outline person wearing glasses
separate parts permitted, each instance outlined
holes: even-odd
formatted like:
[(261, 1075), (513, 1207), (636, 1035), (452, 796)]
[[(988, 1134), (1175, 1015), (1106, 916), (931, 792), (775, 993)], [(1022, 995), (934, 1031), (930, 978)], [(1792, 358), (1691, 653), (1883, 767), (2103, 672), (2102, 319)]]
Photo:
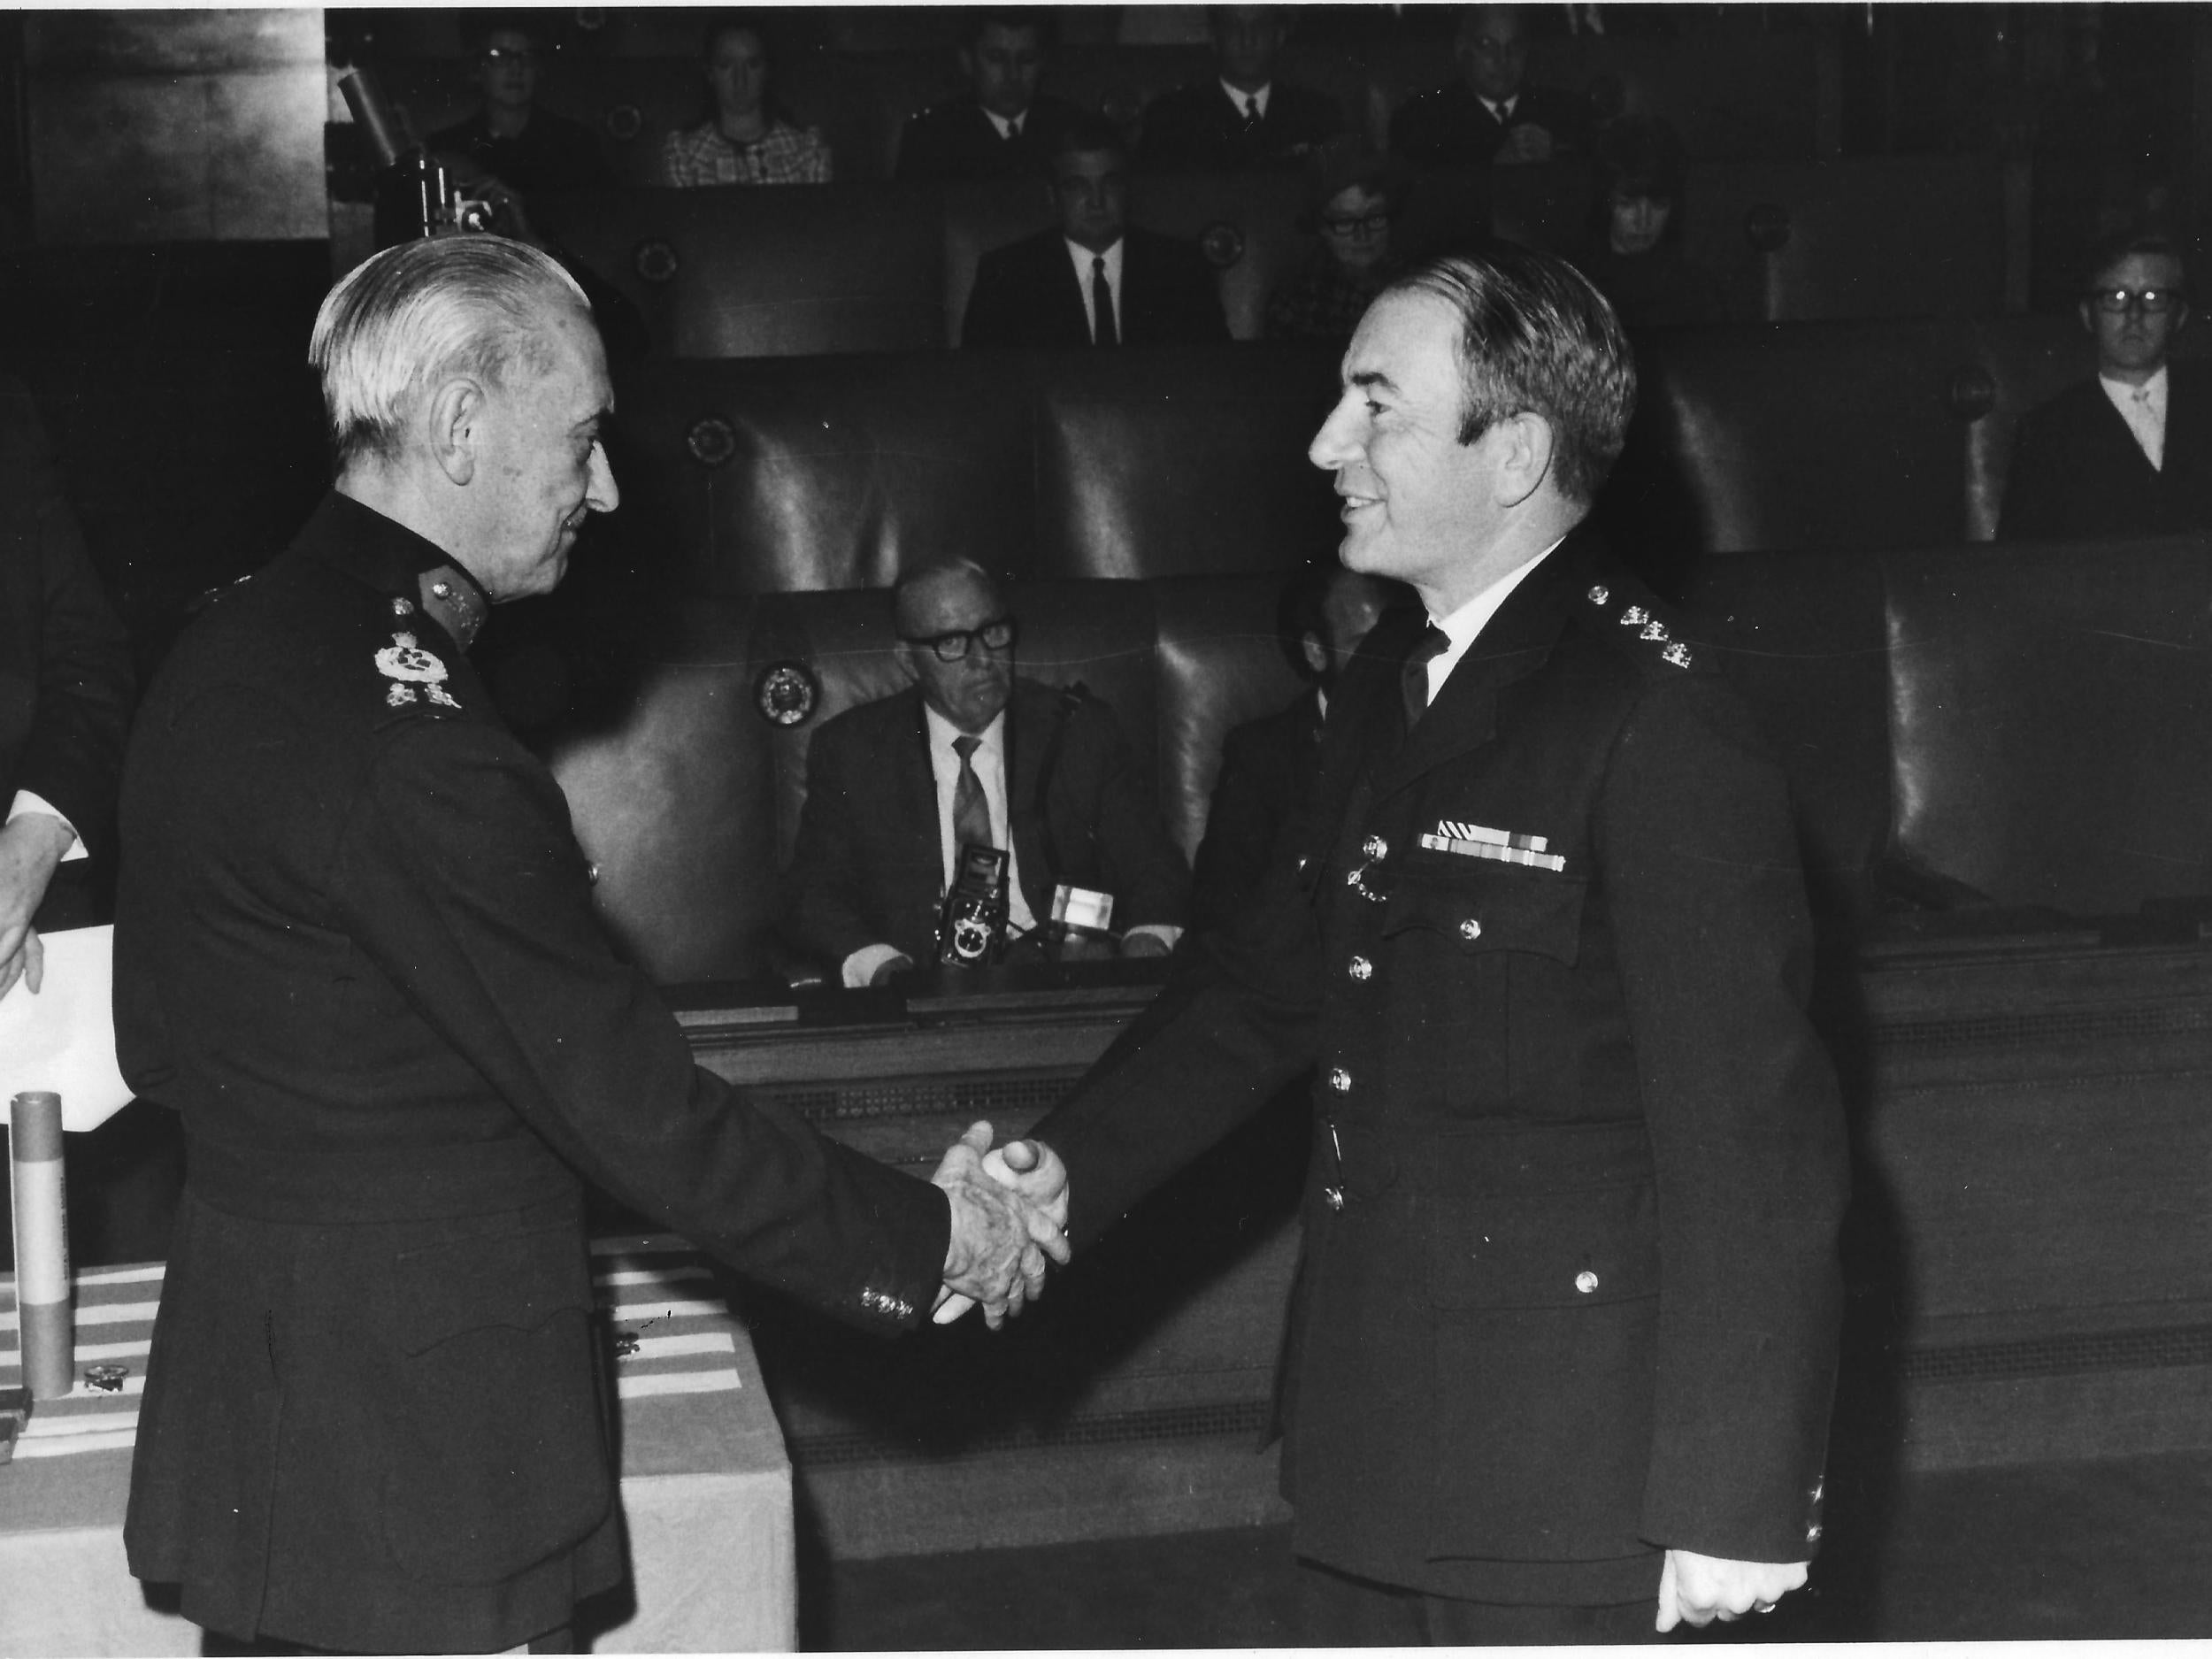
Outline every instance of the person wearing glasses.
[(2052, 540), (2181, 534), (2212, 527), (2212, 387), (2197, 365), (2169, 363), (2169, 349), (2189, 317), (2183, 257), (2178, 245), (2159, 235), (2133, 235), (2108, 242), (2093, 257), (2078, 312), (2096, 342), (2098, 373), (2023, 417), (2016, 434), (1997, 531), (2002, 540)]
[(1322, 146), (1310, 157), (1307, 172), (1308, 226), (1317, 234), (1317, 244), (1280, 280), (1270, 296), (1263, 322), (1266, 338), (1346, 343), (1371, 302), (1404, 267), (1403, 253), (1394, 239), (1394, 225), (1402, 215), (1412, 181), (1412, 169), (1402, 158), (1379, 153), (1358, 136), (1344, 136)]
[(834, 966), (847, 988), (881, 983), (933, 957), (939, 908), (964, 845), (985, 841), (1010, 851), (1008, 936), (1017, 949), (1048, 915), (1057, 883), (1111, 894), (1120, 955), (1164, 956), (1180, 937), (1189, 898), (1189, 868), (1161, 824), (1150, 787), (1133, 762), (1118, 720), (1106, 703), (1015, 674), (1018, 626), (995, 577), (964, 557), (904, 572), (890, 593), (899, 661), (914, 682), (904, 690), (843, 712), (816, 733), (808, 755), (808, 789), (780, 930), (788, 945)]
[(475, 75), (482, 103), (470, 118), (432, 134), (428, 148), (444, 157), (466, 158), (468, 178), (494, 181), (510, 194), (603, 188), (613, 182), (604, 153), (588, 127), (535, 104), (540, 73), (547, 59), (546, 43), (517, 13), (498, 13), (474, 32)]

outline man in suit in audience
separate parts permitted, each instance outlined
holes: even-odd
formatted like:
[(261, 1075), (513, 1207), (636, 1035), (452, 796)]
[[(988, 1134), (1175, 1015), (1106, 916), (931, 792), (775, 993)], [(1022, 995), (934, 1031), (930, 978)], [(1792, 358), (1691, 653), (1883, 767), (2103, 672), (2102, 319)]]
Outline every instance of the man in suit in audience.
[(964, 319), (964, 347), (1033, 348), (1144, 346), (1222, 342), (1230, 338), (1214, 274), (1194, 244), (1127, 226), (1128, 156), (1118, 132), (1102, 118), (1083, 117), (1064, 130), (1051, 160), (1051, 195), (1057, 222), (1044, 232), (987, 254), (980, 260)]
[(1353, 571), (1335, 563), (1302, 571), (1284, 588), (1277, 632), (1295, 672), (1311, 683), (1291, 704), (1275, 713), (1242, 724), (1227, 733), (1202, 842), (1194, 863), (1193, 926), (1202, 930), (1225, 928), (1245, 911), (1257, 893), (1279, 833), (1310, 787), (1331, 693), (1345, 664), (1387, 608), (1412, 603), (1413, 595), (1400, 583)]
[(539, 191), (597, 188), (612, 183), (612, 173), (596, 138), (587, 127), (535, 104), (539, 73), (547, 58), (547, 42), (521, 13), (495, 13), (475, 19), (476, 80), (483, 102), (466, 119), (433, 134), (427, 146), (433, 152), (466, 158), (470, 178), (488, 178), (525, 196)]
[(2170, 346), (2189, 319), (2183, 257), (2177, 244), (2162, 237), (2137, 235), (2116, 240), (2097, 251), (2078, 309), (2083, 326), (2097, 342), (2098, 373), (2024, 416), (2016, 432), (1997, 532), (2001, 540), (2047, 540), (2154, 535), (2212, 530), (2212, 374), (2200, 364), (2169, 362)]
[(1068, 1203), (1079, 1248), (1306, 1066), (1318, 1064), (1302, 1257), (1286, 1340), (1284, 1474), (1310, 1644), (1615, 1642), (1767, 1609), (1803, 1582), (1816, 1546), (1841, 1296), (1835, 1248), (1848, 1180), (1837, 1079), (1807, 1017), (1813, 944), (1784, 774), (1713, 659), (1582, 523), (1621, 442), (1636, 388), (1631, 348), (1606, 302), (1563, 260), (1504, 244), (1409, 273), (1370, 307), (1342, 362), (1342, 396), (1310, 449), (1341, 497), (1346, 565), (1411, 583), (1428, 614), (1386, 617), (1337, 682), (1310, 798), (1286, 830), (1253, 911), (1228, 933), (1200, 935), (1181, 974), (1030, 1137), (1046, 1154), (1022, 1184)]
[(1209, 27), (1217, 59), (1217, 76), (1206, 83), (1184, 87), (1156, 97), (1144, 111), (1137, 164), (1142, 171), (1225, 171), (1294, 162), (1342, 129), (1342, 114), (1334, 98), (1314, 89), (1275, 81), (1275, 65), (1287, 27), (1283, 8), (1269, 5), (1218, 5), (1208, 7)]
[(964, 15), (958, 58), (969, 89), (908, 117), (901, 134), (895, 177), (902, 182), (939, 182), (972, 179), (1033, 178), (1042, 172), (1059, 134), (1078, 112), (1069, 102), (1037, 89), (1048, 51), (1050, 25), (1047, 14), (1036, 9), (976, 7)]
[(44, 965), (37, 926), (83, 926), (103, 918), (90, 872), (110, 861), (114, 807), (134, 687), (128, 637), (106, 598), (61, 485), (35, 406), (24, 384), (0, 380), (0, 494), (11, 505), (0, 538), (0, 623), (7, 648), (0, 653), (0, 801), (6, 801), (4, 827), (0, 827), (0, 997), (11, 994), (19, 979), (31, 994), (40, 990)]
[(1525, 81), (1527, 50), (1525, 18), (1517, 5), (1471, 5), (1463, 12), (1455, 37), (1455, 52), (1463, 80), (1411, 97), (1393, 115), (1389, 147), (1418, 167), (1440, 167), (1540, 162), (1586, 151), (1588, 120), (1585, 101), (1572, 94)]
[(808, 754), (808, 787), (780, 931), (793, 947), (837, 966), (845, 987), (868, 986), (933, 959), (940, 905), (964, 844), (986, 844), (1008, 851), (1008, 937), (1018, 941), (1049, 918), (1056, 884), (1110, 893), (1123, 956), (1165, 956), (1180, 936), (1188, 902), (1188, 867), (1161, 825), (1152, 791), (1132, 764), (1128, 746), (1110, 707), (1075, 687), (1061, 691), (1014, 674), (1018, 625), (991, 573), (964, 558), (903, 573), (891, 594), (900, 660), (915, 679), (909, 689), (845, 711), (815, 734)]
[(188, 1171), (147, 1367), (124, 1541), (136, 1577), (180, 1584), (184, 1617), (229, 1638), (349, 1653), (569, 1651), (572, 1608), (626, 1575), (604, 1361), (583, 1229), (586, 1177), (730, 1263), (862, 1329), (889, 1335), (924, 1320), (942, 1285), (973, 1279), (994, 1321), (1019, 1306), (1060, 1241), (1050, 1213), (1013, 1202), (984, 1171), (988, 1125), (975, 1125), (926, 1182), (871, 1161), (699, 1067), (656, 987), (613, 951), (558, 784), (502, 722), (466, 654), (491, 605), (554, 589), (584, 522), (618, 500), (601, 438), (613, 394), (581, 289), (547, 256), (496, 235), (406, 242), (358, 266), (326, 297), (311, 341), (339, 460), (336, 484), (288, 550), (215, 600), (176, 643), (145, 703), (124, 764), (114, 982), (118, 1061), (133, 1087), (182, 1114)]

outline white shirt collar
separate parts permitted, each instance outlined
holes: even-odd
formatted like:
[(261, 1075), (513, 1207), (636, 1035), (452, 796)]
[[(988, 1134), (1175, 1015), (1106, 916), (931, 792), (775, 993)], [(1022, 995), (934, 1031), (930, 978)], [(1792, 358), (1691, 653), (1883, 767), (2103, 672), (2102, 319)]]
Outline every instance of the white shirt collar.
[(1509, 120), (1517, 104), (1519, 95), (1517, 93), (1510, 97), (1502, 100), (1494, 100), (1479, 96), (1479, 100), (1493, 116), (1502, 123)]
[(985, 107), (983, 112), (1002, 140), (1011, 135), (1010, 130), (1018, 123), (1025, 122), (1027, 111), (1024, 111), (1020, 115), (1010, 118), (999, 114)]
[(1446, 634), (1448, 647), (1428, 663), (1429, 701), (1434, 702), (1452, 671), (1523, 580), (1559, 546), (1563, 537), (1492, 583), (1444, 618), (1430, 620)]
[[(933, 756), (950, 751), (955, 739), (964, 734), (956, 726), (925, 701), (924, 710)], [(979, 735), (978, 750), (1002, 757), (1005, 711), (1002, 710)]]
[(2163, 365), (2139, 387), (2100, 374), (2101, 388), (2126, 424), (2153, 468), (2162, 472), (2169, 399), (2169, 374)]
[(1094, 259), (1102, 257), (1105, 262), (1104, 269), (1116, 314), (1117, 339), (1125, 338), (1123, 324), (1126, 311), (1123, 284), (1123, 266), (1126, 238), (1119, 239), (1102, 256), (1070, 239), (1064, 242), (1072, 263), (1093, 340), (1097, 337), (1096, 319), (1094, 314)]
[(1245, 112), (1248, 100), (1256, 100), (1260, 116), (1264, 119), (1268, 112), (1272, 89), (1271, 82), (1253, 91), (1248, 92), (1233, 86), (1223, 78), (1219, 84), (1240, 114)]

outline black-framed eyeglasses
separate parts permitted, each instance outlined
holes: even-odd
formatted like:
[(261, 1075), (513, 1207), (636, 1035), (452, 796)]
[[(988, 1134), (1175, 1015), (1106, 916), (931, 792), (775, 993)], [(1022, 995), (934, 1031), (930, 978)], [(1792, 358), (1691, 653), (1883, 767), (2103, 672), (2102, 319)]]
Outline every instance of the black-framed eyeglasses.
[(972, 644), (979, 641), (987, 649), (995, 651), (1011, 649), (1018, 634), (1017, 621), (1011, 617), (1002, 617), (987, 620), (972, 629), (950, 631), (933, 636), (919, 637), (900, 636), (908, 645), (928, 648), (941, 662), (952, 663), (962, 661), (969, 655)]
[(509, 49), (492, 47), (484, 49), (480, 55), (483, 61), (493, 64), (518, 64), (526, 67), (534, 66), (541, 61), (542, 54), (534, 49)]
[(2147, 315), (2163, 315), (2183, 301), (2185, 297), (2179, 289), (2147, 288), (2138, 289), (2116, 287), (2092, 290), (2087, 296), (2095, 308), (2107, 314), (2122, 315), (2139, 309)]
[(1320, 219), (1323, 228), (1332, 234), (1342, 235), (1379, 235), (1386, 231), (1391, 222), (1391, 214), (1379, 211), (1358, 216), (1323, 215)]

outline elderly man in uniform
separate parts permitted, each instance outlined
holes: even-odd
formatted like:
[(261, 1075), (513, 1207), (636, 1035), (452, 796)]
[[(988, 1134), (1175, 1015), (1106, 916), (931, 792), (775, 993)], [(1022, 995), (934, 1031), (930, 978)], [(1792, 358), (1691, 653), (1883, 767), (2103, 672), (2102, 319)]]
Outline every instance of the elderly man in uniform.
[(1057, 1227), (983, 1173), (988, 1126), (972, 1128), (926, 1183), (875, 1164), (698, 1069), (654, 987), (609, 949), (557, 784), (501, 724), (465, 654), (490, 605), (554, 588), (585, 519), (618, 501), (600, 435), (612, 403), (600, 343), (579, 288), (549, 258), (504, 238), (465, 236), (388, 250), (356, 270), (326, 298), (311, 342), (340, 461), (336, 488), (280, 557), (219, 598), (179, 641), (148, 700), (125, 766), (116, 988), (119, 1053), (134, 1087), (182, 1111), (189, 1168), (150, 1360), (125, 1539), (135, 1575), (180, 1583), (185, 1616), (225, 1635), (351, 1651), (562, 1650), (574, 1603), (619, 1581), (625, 1560), (582, 1224), (583, 1175), (683, 1230), (743, 1272), (887, 1334), (918, 1323), (945, 1282), (1003, 1315), (1034, 1288)]
[(1337, 479), (1348, 567), (1410, 582), (1429, 614), (1387, 617), (1370, 635), (1332, 696), (1316, 780), (1246, 925), (1201, 942), (1193, 965), (1031, 1136), (1049, 1153), (1023, 1184), (1070, 1198), (1079, 1246), (1305, 1065), (1318, 1064), (1304, 1248), (1286, 1348), (1285, 1475), (1311, 1640), (1326, 1644), (1615, 1640), (1767, 1609), (1803, 1580), (1816, 1545), (1839, 1303), (1835, 1246), (1847, 1172), (1836, 1081), (1805, 1016), (1811, 939), (1783, 778), (1706, 650), (1580, 525), (1621, 441), (1635, 394), (1631, 351), (1604, 300), (1563, 262), (1506, 245), (1412, 272), (1375, 301), (1342, 362), (1342, 395), (1310, 451)]

